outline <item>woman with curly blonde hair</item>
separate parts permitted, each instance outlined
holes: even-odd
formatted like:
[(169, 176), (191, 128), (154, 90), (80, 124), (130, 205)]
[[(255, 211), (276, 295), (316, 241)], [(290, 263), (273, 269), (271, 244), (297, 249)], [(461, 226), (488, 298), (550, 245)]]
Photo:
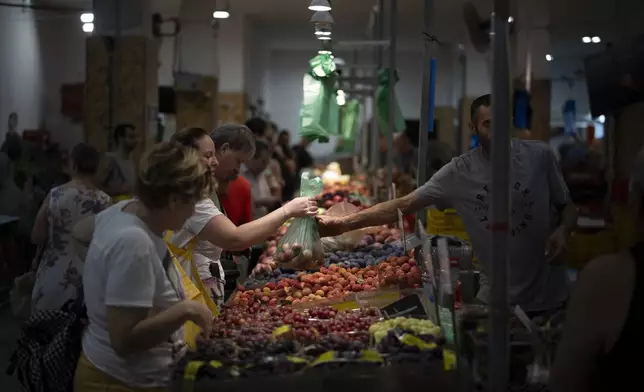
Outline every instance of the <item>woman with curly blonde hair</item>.
[(183, 347), (183, 325), (190, 320), (207, 332), (213, 319), (211, 311), (201, 302), (186, 300), (179, 273), (172, 262), (163, 237), (165, 230), (179, 230), (193, 213), (196, 203), (206, 197), (211, 184), (207, 168), (198, 152), (174, 142), (156, 144), (142, 158), (136, 181), (136, 198), (118, 203), (97, 215), (94, 221), (94, 233), (86, 255), (83, 283), (89, 323), (82, 340), (82, 354), (76, 370), (75, 387), (76, 392), (95, 391), (164, 391), (170, 379), (170, 369)]

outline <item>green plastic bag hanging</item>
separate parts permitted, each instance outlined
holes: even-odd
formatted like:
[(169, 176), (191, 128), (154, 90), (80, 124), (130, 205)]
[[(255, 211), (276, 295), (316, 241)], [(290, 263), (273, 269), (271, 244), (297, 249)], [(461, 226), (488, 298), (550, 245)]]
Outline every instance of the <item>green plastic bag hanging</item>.
[[(388, 69), (379, 70), (378, 77), (378, 87), (376, 93), (378, 111), (381, 133), (384, 134), (388, 133), (389, 113), (388, 105), (389, 101), (389, 74)], [(394, 93), (394, 131), (399, 132), (404, 131), (406, 127), (403, 115)], [(397, 69), (395, 72), (395, 76), (394, 87), (399, 79)]]
[(359, 100), (351, 100), (341, 107), (341, 125), (340, 138), (336, 147), (336, 152), (355, 152), (355, 139), (359, 125), (360, 105)]
[(330, 55), (318, 55), (309, 61), (310, 67), (310, 72), (306, 74), (303, 79), (303, 102), (300, 114), (300, 128), (299, 133), (301, 137), (305, 137), (310, 140), (317, 140), (321, 142), (328, 142), (330, 135), (333, 134), (332, 119), (334, 109), (333, 104), (338, 105), (335, 101), (334, 88), (336, 81), (335, 63)]
[[(280, 240), (273, 258), (281, 267), (300, 270), (317, 268), (324, 264), (324, 250), (317, 227), (317, 224), (314, 217), (308, 216), (293, 219), (286, 233)], [(323, 185), (322, 180), (318, 177), (313, 176), (307, 172), (302, 174), (300, 188), (300, 196), (313, 197), (317, 196), (323, 191)]]
[(341, 131), (340, 114), (341, 108), (337, 102), (337, 90), (331, 93), (328, 103), (329, 106), (327, 130), (329, 134), (335, 135), (339, 135)]

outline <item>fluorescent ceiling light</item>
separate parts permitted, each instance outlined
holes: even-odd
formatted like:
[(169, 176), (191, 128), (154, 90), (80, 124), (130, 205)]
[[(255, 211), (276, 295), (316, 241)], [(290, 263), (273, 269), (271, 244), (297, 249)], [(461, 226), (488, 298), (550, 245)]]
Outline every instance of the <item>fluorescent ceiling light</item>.
[(86, 33), (90, 33), (94, 31), (94, 24), (92, 23), (84, 23), (82, 26), (82, 30)]
[(213, 18), (218, 19), (226, 19), (230, 17), (230, 13), (228, 11), (222, 10), (218, 10), (213, 12)]
[(553, 60), (553, 56), (549, 54), (546, 54), (545, 57), (548, 62), (549, 60), (549, 62)]
[(93, 23), (94, 21), (94, 14), (92, 13), (84, 13), (80, 15), (80, 21), (83, 23)]
[(324, 41), (328, 41), (332, 39), (332, 37), (330, 36), (325, 36), (319, 35), (317, 36), (318, 40)]
[(330, 11), (332, 8), (330, 4), (327, 0), (312, 0), (308, 8), (309, 10), (316, 11)]
[(587, 36), (583, 36), (585, 37), (582, 37), (582, 42), (585, 43), (591, 43), (592, 41), (591, 37)]
[(331, 55), (332, 53), (332, 51), (328, 50), (320, 50), (319, 49), (318, 54), (322, 54)]
[(322, 36), (328, 36), (332, 35), (332, 32), (328, 30), (324, 29), (318, 29), (315, 31), (315, 35)]
[(310, 20), (311, 23), (321, 23), (332, 24), (335, 22), (334, 21), (331, 15), (328, 11), (316, 11), (312, 16)]
[(598, 36), (593, 36), (592, 38), (592, 42), (595, 43), (599, 43), (601, 42), (601, 38)]

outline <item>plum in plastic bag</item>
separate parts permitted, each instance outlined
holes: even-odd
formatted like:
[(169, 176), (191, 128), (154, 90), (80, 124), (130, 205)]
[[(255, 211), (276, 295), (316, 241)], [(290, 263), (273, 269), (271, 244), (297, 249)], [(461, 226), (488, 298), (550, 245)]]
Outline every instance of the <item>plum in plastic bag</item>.
[(273, 257), (275, 261), (284, 267), (300, 270), (307, 269), (315, 269), (324, 264), (324, 251), (317, 227), (317, 223), (313, 217), (302, 217), (294, 220), (278, 244), (276, 252)]
[[(314, 269), (324, 264), (324, 252), (317, 226), (317, 223), (313, 217), (307, 216), (294, 219), (277, 245), (277, 249), (273, 255), (273, 259), (283, 267), (300, 270), (305, 269)], [(321, 193), (323, 187), (322, 180), (318, 177), (312, 177), (310, 173), (306, 172), (301, 175), (300, 196), (314, 197)]]

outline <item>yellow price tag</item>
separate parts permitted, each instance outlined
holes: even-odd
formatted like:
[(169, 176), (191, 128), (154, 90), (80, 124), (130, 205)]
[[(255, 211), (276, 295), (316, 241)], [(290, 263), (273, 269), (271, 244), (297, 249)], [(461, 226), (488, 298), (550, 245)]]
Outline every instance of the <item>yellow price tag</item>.
[(273, 338), (276, 338), (286, 333), (289, 333), (291, 330), (291, 326), (289, 325), (284, 325), (275, 329), (272, 333)]
[(361, 360), (364, 361), (368, 362), (381, 363), (384, 361), (382, 357), (374, 350), (365, 350), (361, 352)]
[(196, 377), (198, 372), (205, 364), (205, 362), (201, 361), (190, 361), (186, 366), (184, 373), (184, 379), (192, 381), (196, 380)]
[(209, 362), (209, 366), (216, 369), (222, 367), (223, 365), (222, 363), (214, 360), (212, 360)]
[(447, 371), (456, 369), (457, 364), (456, 355), (454, 351), (448, 349), (444, 349), (443, 351), (444, 363), (444, 370)]
[(316, 366), (324, 363), (333, 361), (337, 358), (335, 358), (335, 354), (333, 351), (329, 351), (319, 356), (312, 364), (312, 366)]
[(301, 364), (302, 363), (306, 363), (308, 362), (304, 359), (299, 357), (292, 356), (288, 356), (286, 357), (289, 362)]

